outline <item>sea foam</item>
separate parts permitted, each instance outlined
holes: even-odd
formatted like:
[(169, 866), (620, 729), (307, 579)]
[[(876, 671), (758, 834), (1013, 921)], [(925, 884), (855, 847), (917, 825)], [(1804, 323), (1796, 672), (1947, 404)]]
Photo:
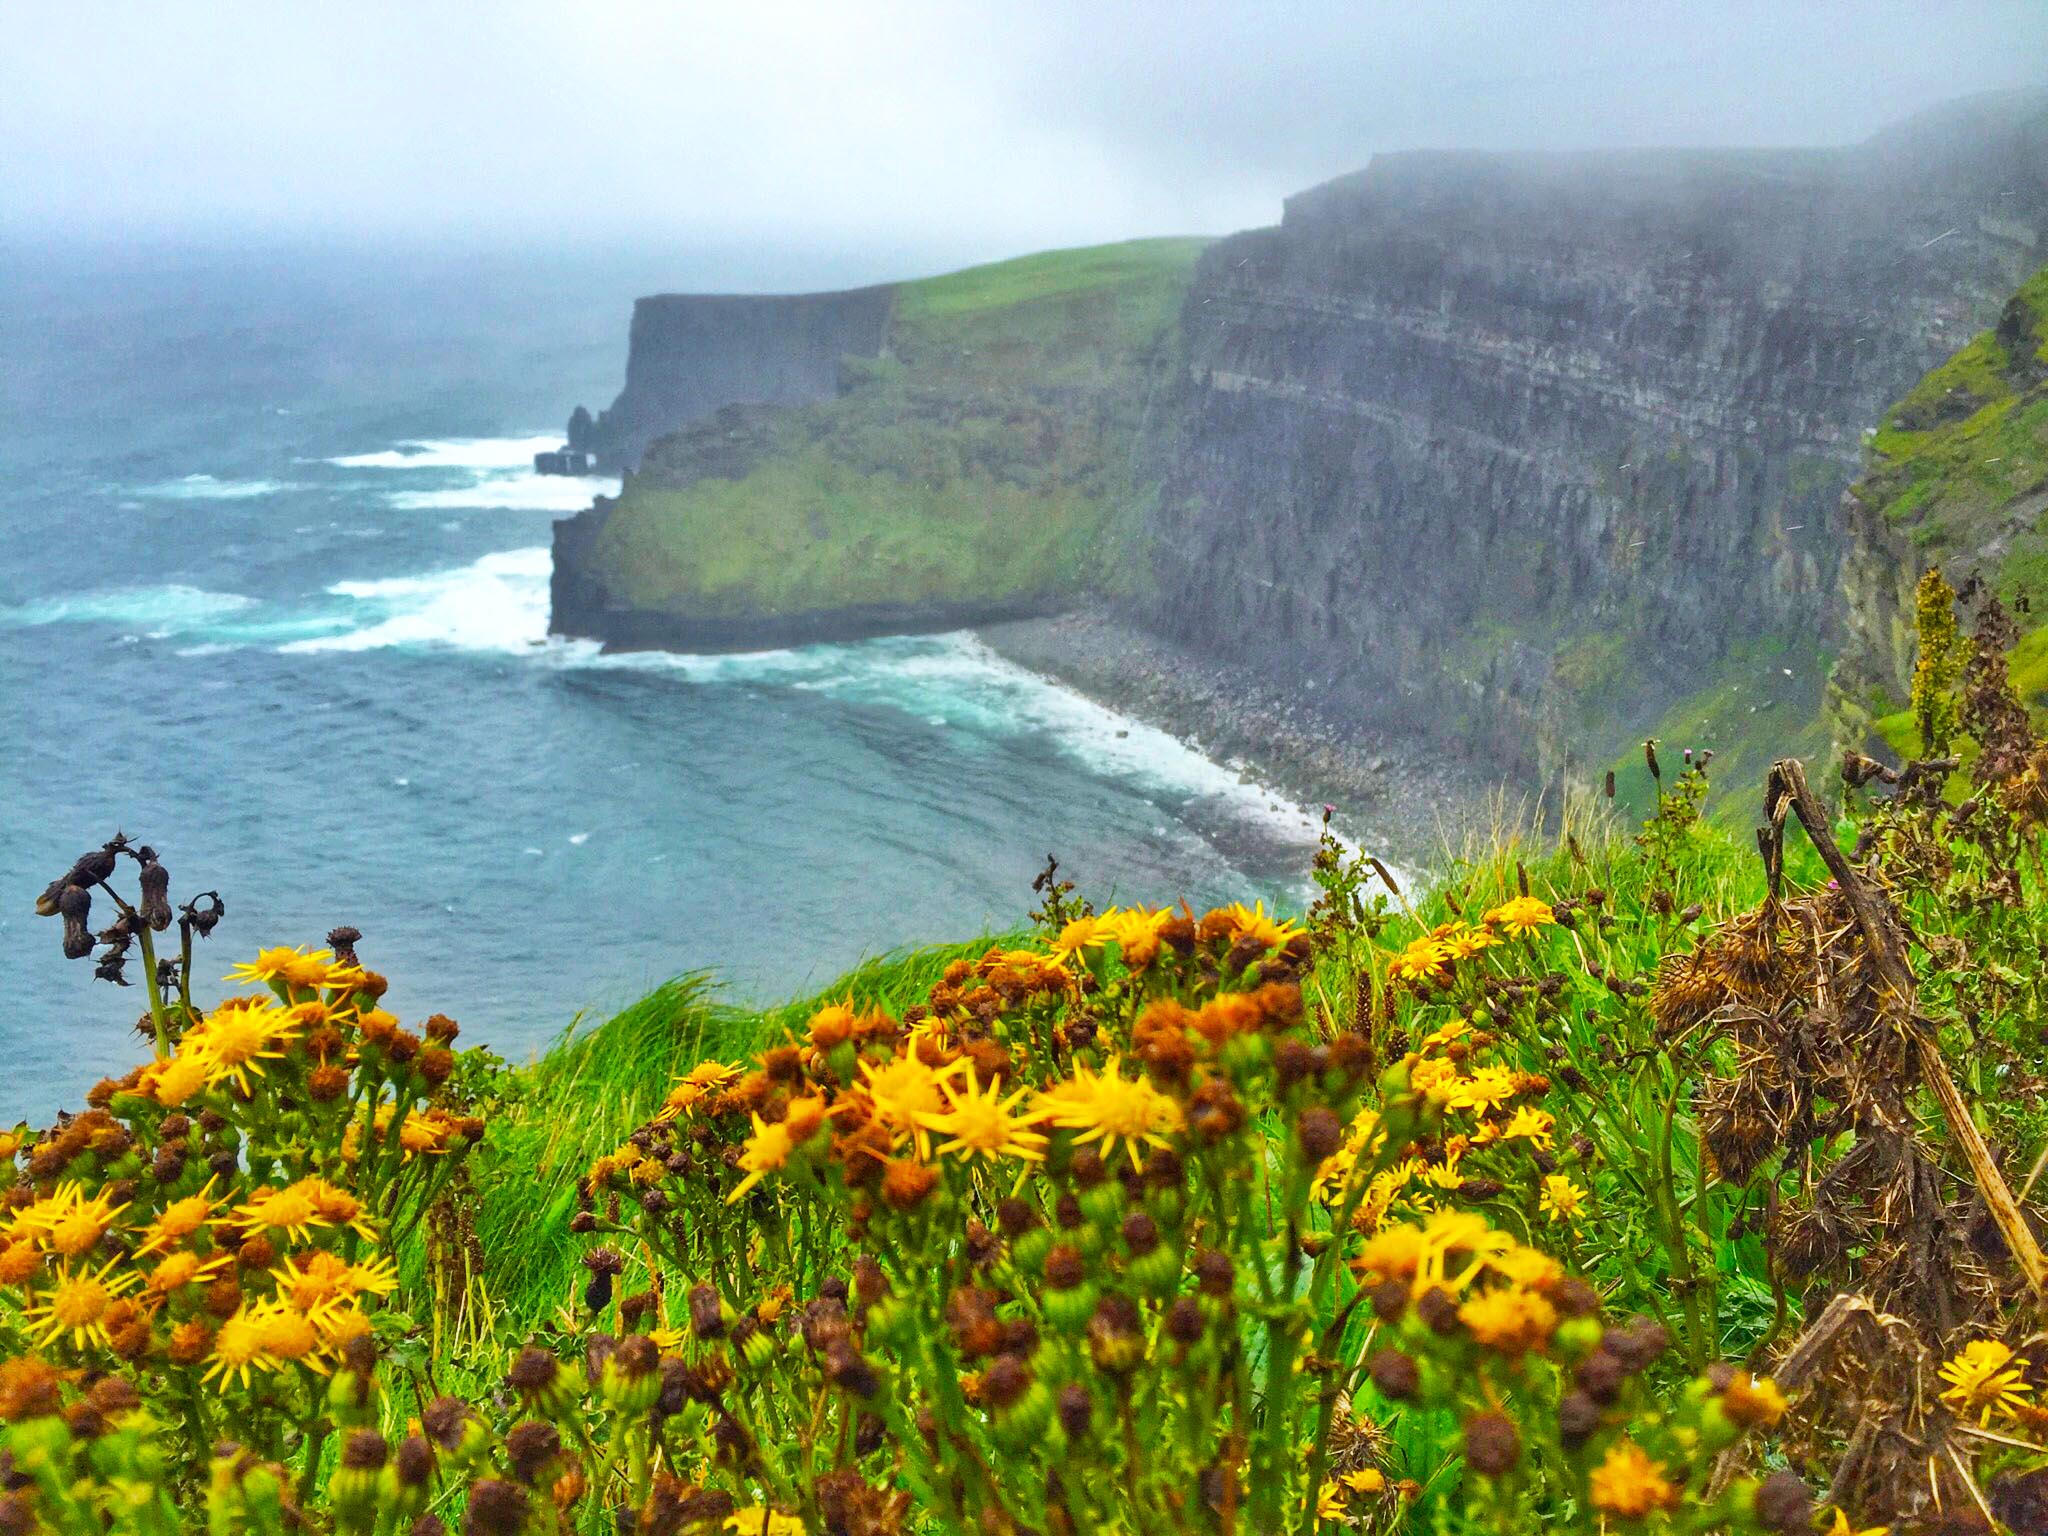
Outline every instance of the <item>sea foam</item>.
[(389, 449), (335, 457), (322, 461), (344, 469), (392, 471), (432, 475), (425, 483), (400, 484), (380, 493), (386, 504), (400, 511), (444, 511), (452, 509), (484, 509), (545, 512), (573, 512), (588, 506), (596, 493), (617, 491), (616, 476), (542, 476), (533, 471), (534, 454), (561, 446), (557, 435), (522, 435), (502, 438), (468, 438), (407, 441)]
[(265, 479), (245, 480), (223, 480), (201, 472), (140, 489), (136, 494), (160, 500), (239, 500), (271, 495), (292, 488), (288, 483)]
[(408, 470), (473, 470), (480, 471), (531, 468), (535, 453), (561, 447), (559, 434), (489, 438), (466, 438), (407, 441), (388, 449), (329, 458), (323, 461), (341, 468)]
[(161, 635), (191, 633), (257, 606), (254, 599), (240, 594), (211, 591), (180, 583), (101, 590), (36, 600), (18, 606), (0, 607), (0, 623), (16, 628), (63, 623), (114, 625)]

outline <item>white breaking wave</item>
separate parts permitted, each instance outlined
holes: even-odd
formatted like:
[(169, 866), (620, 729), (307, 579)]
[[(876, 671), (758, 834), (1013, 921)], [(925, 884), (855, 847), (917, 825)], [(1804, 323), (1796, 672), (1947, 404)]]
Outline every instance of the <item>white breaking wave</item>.
[(264, 479), (254, 480), (223, 480), (202, 472), (141, 489), (137, 494), (158, 499), (181, 500), (239, 500), (269, 495), (292, 488), (288, 483)]
[[(336, 457), (323, 461), (341, 468), (434, 473), (435, 479), (382, 492), (385, 503), (401, 511), (444, 511), (452, 509), (490, 509), (545, 512), (573, 512), (588, 506), (596, 493), (615, 493), (619, 488), (616, 476), (542, 476), (533, 471), (534, 454), (562, 446), (559, 435), (525, 435), (505, 438), (470, 438), (409, 441), (385, 450)], [(442, 483), (454, 476), (467, 477), (455, 484)]]
[(216, 592), (180, 584), (113, 589), (43, 599), (12, 607), (0, 607), (0, 622), (17, 628), (60, 623), (107, 624), (164, 635), (193, 632), (254, 607), (256, 600), (240, 594)]
[(438, 511), (479, 508), (545, 512), (574, 512), (588, 507), (596, 494), (615, 494), (620, 487), (616, 478), (545, 476), (528, 473), (485, 477), (468, 486), (429, 490), (388, 491), (382, 499), (395, 509), (409, 511)]
[(471, 470), (482, 471), (530, 468), (535, 453), (561, 447), (561, 436), (550, 434), (500, 438), (472, 438), (408, 441), (389, 449), (330, 458), (324, 461), (342, 468), (412, 470)]
[(279, 647), (284, 653), (351, 652), (398, 646), (436, 646), (500, 652), (524, 650), (546, 640), (551, 551), (542, 546), (494, 553), (461, 568), (415, 576), (337, 583), (327, 589), (330, 594), (355, 600), (371, 622), (338, 633), (298, 639)]
[(1204, 802), (1293, 838), (1312, 839), (1317, 821), (1310, 813), (1165, 731), (1136, 721), (1009, 662), (966, 631), (747, 653), (694, 654), (645, 651), (606, 654), (592, 642), (550, 638), (547, 632), (551, 550), (538, 546), (494, 553), (464, 567), (417, 576), (335, 584), (328, 591), (360, 604), (363, 622), (342, 632), (295, 639), (279, 648), (288, 653), (354, 652), (389, 647), (437, 647), (528, 656), (541, 665), (642, 670), (676, 675), (694, 684), (783, 687), (813, 691), (861, 705), (889, 708), (927, 723), (995, 739), (1041, 738), (1096, 772), (1169, 797)]

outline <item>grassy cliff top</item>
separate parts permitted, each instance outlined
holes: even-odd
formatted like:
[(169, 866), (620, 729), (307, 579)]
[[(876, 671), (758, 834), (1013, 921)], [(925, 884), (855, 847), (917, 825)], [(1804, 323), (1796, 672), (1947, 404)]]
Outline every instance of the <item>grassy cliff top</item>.
[(907, 326), (940, 327), (986, 319), (1002, 311), (1054, 301), (1066, 304), (1104, 296), (1138, 297), (1140, 304), (1120, 308), (1119, 315), (1131, 333), (1155, 332), (1170, 320), (1197, 258), (1211, 241), (1203, 237), (1163, 237), (1035, 253), (903, 284), (898, 288), (896, 321)]
[(846, 360), (839, 398), (803, 409), (734, 409), (655, 443), (607, 519), (593, 557), (614, 600), (695, 618), (736, 620), (870, 605), (1007, 603), (1058, 599), (1127, 578), (1140, 562), (1109, 555), (1130, 548), (1148, 493), (1139, 447), (1158, 369), (1203, 240), (1157, 239), (1034, 254), (901, 285), (883, 358)]
[(2048, 540), (2037, 526), (2048, 503), (2048, 268), (2041, 270), (2012, 297), (1998, 322), (1922, 379), (1889, 413), (1873, 439), (1874, 468), (1854, 492), (1865, 505), (1879, 511), (1957, 580), (1974, 572), (1994, 581), (2008, 597), (2023, 585), (2039, 591), (2048, 572)]
[[(2041, 269), (2008, 302), (1998, 322), (1928, 374), (1891, 410), (1872, 440), (1873, 469), (1852, 493), (1909, 541), (1922, 564), (1939, 565), (1958, 588), (1973, 576), (1986, 582), (2015, 612), (2027, 636), (2010, 660), (2015, 684), (2039, 717), (2048, 698), (2048, 634), (2038, 627), (2047, 608), (2035, 607), (2048, 592), (2048, 268)], [(1876, 730), (1902, 754), (1912, 746), (1910, 717), (1903, 710), (1876, 720)]]

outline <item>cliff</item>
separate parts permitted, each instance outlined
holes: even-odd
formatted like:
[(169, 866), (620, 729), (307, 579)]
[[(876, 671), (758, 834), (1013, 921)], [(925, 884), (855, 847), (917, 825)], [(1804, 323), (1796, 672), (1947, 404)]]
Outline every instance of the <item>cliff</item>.
[(608, 473), (634, 468), (652, 440), (738, 401), (800, 406), (836, 396), (843, 357), (873, 358), (880, 353), (894, 299), (893, 285), (843, 291), (794, 295), (659, 295), (638, 299), (633, 310), (625, 387), (587, 429), (584, 440)]
[(2048, 706), (2048, 604), (2037, 614), (2034, 604), (2048, 594), (2048, 266), (2025, 282), (2000, 311), (1998, 321), (1925, 376), (1887, 413), (1871, 442), (1867, 474), (1843, 498), (1847, 545), (1842, 570), (1844, 641), (1831, 692), (1831, 710), (1838, 737), (1864, 750), (1908, 751), (1912, 727), (1905, 707), (1914, 658), (1914, 587), (1924, 570), (1937, 564), (1958, 589), (1979, 583), (2009, 605), (2025, 634), (2012, 659), (2014, 681), (2039, 716)]
[(1737, 746), (1750, 725), (1816, 721), (1822, 671), (1841, 634), (1842, 493), (1859, 464), (1863, 434), (1915, 378), (1993, 317), (2048, 235), (2048, 141), (2040, 102), (1979, 101), (1843, 151), (1549, 155), (1402, 154), (1288, 200), (1281, 225), (1222, 240), (1202, 258), (1183, 313), (1185, 359), (1171, 408), (1177, 429), (1154, 527), (1155, 582), (1141, 608), (1147, 622), (1186, 647), (1259, 668), (1377, 719), (1428, 729), (1511, 770), (1550, 776), (1570, 759), (1596, 771), (1652, 730), (1703, 745)]
[[(833, 299), (865, 325), (863, 347), (825, 359), (827, 326), (810, 326), (790, 351), (765, 338), (753, 363), (679, 383), (678, 336), (704, 337), (719, 306), (673, 300), (657, 347), (649, 300), (638, 307), (627, 391), (598, 424), (652, 420), (657, 398), (690, 400), (699, 420), (677, 419), (642, 451), (619, 494), (556, 526), (552, 629), (620, 645), (690, 650), (758, 648), (968, 625), (1047, 612), (1101, 593), (1146, 568), (1136, 543), (1160, 470), (1146, 446), (1198, 240), (1155, 240), (1039, 255)], [(751, 404), (777, 379), (813, 392), (809, 400)], [(779, 313), (763, 299), (746, 303), (755, 318)]]

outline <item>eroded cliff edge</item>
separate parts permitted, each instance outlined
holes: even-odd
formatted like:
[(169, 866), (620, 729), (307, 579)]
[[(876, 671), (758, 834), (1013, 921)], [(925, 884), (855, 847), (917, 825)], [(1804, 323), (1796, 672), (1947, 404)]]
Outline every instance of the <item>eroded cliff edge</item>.
[(1521, 774), (1553, 775), (1570, 757), (1595, 773), (1644, 734), (1721, 735), (1735, 749), (1755, 716), (1810, 727), (1840, 623), (1841, 495), (1859, 464), (1864, 434), (1917, 377), (1995, 315), (2048, 235), (2048, 136), (2039, 102), (1974, 103), (1845, 151), (1539, 156), (1400, 154), (1288, 201), (1282, 225), (1222, 240), (1201, 261), (1183, 318), (1187, 362), (1179, 383), (1146, 622), (1183, 645), (1285, 678), (1345, 708), (1428, 730)]
[[(621, 493), (556, 526), (551, 628), (617, 645), (692, 650), (751, 649), (961, 627), (1043, 613), (1126, 592), (1148, 567), (1137, 544), (1161, 471), (1147, 445), (1158, 440), (1157, 407), (1177, 356), (1176, 321), (1201, 240), (1161, 239), (1046, 253), (860, 293), (748, 301), (750, 339), (735, 357), (707, 341), (723, 308), (717, 299), (643, 300), (638, 307), (628, 389), (598, 423), (600, 434), (686, 405), (688, 413), (627, 466)], [(658, 351), (648, 352), (655, 313), (665, 314)], [(721, 361), (698, 372), (691, 360), (710, 351)]]
[(799, 406), (836, 397), (844, 359), (879, 356), (895, 299), (895, 284), (832, 292), (769, 295), (667, 294), (639, 298), (633, 307), (625, 384), (611, 406), (597, 414), (588, 443), (603, 470), (616, 474), (636, 467), (650, 442), (737, 401)]

